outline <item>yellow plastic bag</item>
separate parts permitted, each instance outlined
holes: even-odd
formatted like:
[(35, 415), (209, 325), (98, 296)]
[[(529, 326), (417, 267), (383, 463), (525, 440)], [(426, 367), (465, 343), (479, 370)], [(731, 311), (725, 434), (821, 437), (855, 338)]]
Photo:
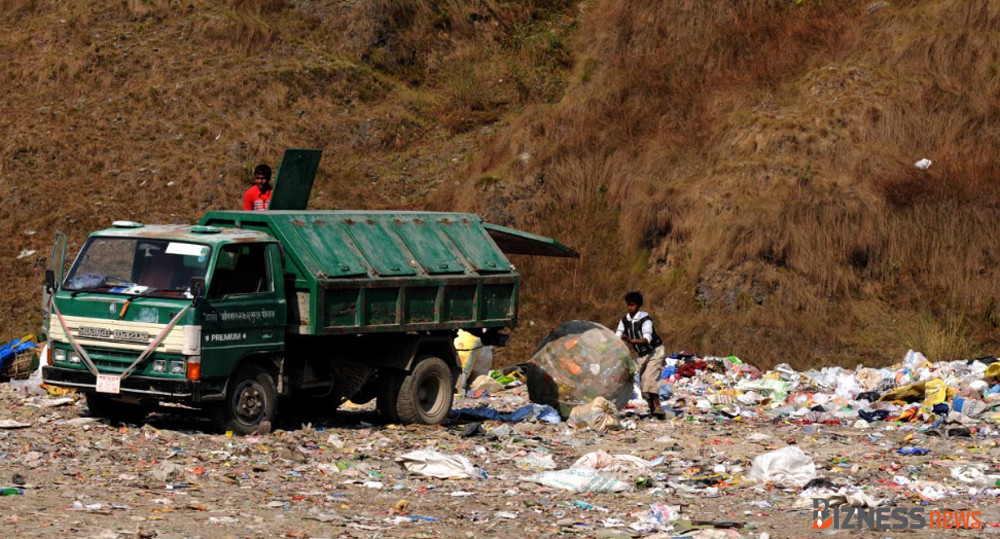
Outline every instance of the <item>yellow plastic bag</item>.
[(918, 382), (897, 388), (884, 394), (880, 397), (879, 401), (893, 401), (916, 402), (922, 402), (923, 406), (929, 409), (936, 404), (945, 402), (951, 398), (957, 391), (947, 386), (943, 380), (939, 379), (933, 379), (925, 382)]
[(454, 346), (458, 357), (461, 370), (459, 378), (456, 382), (456, 388), (460, 393), (464, 393), (465, 388), (480, 375), (488, 374), (492, 366), (492, 348), (483, 345), (479, 337), (460, 328), (454, 341)]
[(944, 403), (952, 397), (957, 391), (947, 386), (943, 380), (939, 379), (933, 379), (926, 382), (925, 387), (923, 405), (928, 408), (932, 408), (936, 404)]
[(1000, 361), (995, 362), (988, 367), (984, 373), (984, 379), (988, 381), (992, 379), (1000, 379)]

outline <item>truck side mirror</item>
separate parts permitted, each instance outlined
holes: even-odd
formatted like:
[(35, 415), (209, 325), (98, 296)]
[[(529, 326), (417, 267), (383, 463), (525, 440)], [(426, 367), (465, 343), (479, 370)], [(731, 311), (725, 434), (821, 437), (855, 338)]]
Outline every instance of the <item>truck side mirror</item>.
[(192, 303), (196, 308), (201, 304), (204, 299), (205, 293), (205, 281), (204, 277), (192, 277), (189, 286), (193, 299)]
[(52, 293), (55, 289), (55, 275), (53, 269), (46, 269), (44, 275), (46, 291)]

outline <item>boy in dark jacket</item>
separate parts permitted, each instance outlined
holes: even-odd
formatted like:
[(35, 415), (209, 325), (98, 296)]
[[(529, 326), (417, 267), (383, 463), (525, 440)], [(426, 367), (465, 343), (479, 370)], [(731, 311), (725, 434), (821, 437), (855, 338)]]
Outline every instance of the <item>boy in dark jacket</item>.
[(624, 296), (627, 312), (619, 322), (616, 334), (625, 342), (633, 347), (637, 354), (638, 372), (640, 383), (640, 391), (648, 405), (652, 416), (663, 420), (666, 415), (659, 402), (659, 380), (664, 364), (665, 354), (662, 341), (656, 332), (650, 314), (642, 310), (643, 296), (639, 291), (631, 291)]

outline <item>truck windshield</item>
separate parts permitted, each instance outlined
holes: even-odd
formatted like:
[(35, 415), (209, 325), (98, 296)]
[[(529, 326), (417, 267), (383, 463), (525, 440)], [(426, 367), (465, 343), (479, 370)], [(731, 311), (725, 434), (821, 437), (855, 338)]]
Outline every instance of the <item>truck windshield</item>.
[(190, 296), (189, 285), (192, 277), (205, 277), (206, 269), (211, 252), (208, 246), (191, 243), (158, 239), (98, 237), (89, 239), (79, 254), (64, 283), (63, 289), (75, 291), (90, 291), (115, 294), (142, 295)]

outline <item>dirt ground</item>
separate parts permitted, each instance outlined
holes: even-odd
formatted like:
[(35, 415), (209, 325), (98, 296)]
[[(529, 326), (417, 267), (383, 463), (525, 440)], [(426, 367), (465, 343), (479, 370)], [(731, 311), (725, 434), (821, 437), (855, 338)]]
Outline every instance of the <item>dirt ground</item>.
[[(717, 413), (692, 410), (665, 422), (645, 418), (645, 408), (623, 410), (625, 429), (603, 433), (568, 428), (565, 423), (483, 421), (476, 433), (468, 420), (435, 427), (384, 425), (370, 408), (345, 409), (328, 416), (288, 410), (270, 434), (236, 438), (212, 432), (206, 421), (190, 410), (173, 408), (151, 414), (143, 425), (115, 425), (90, 417), (82, 395), (59, 399), (0, 383), (0, 486), (21, 488), (24, 493), (4, 496), (0, 525), (7, 537), (153, 538), (304, 537), (827, 537), (986, 536), (1000, 534), (1000, 508), (996, 503), (997, 490), (972, 489), (950, 475), (953, 467), (981, 462), (988, 473), (998, 473), (997, 431), (987, 426), (974, 428), (970, 437), (927, 434), (919, 424), (875, 423), (868, 430), (845, 425), (798, 424), (780, 420), (746, 422)], [(817, 476), (844, 487), (855, 487), (890, 507), (981, 511), (982, 529), (901, 531), (813, 530), (811, 502), (801, 497), (802, 490), (743, 480), (754, 457), (793, 444), (815, 461)], [(522, 479), (538, 471), (521, 459), (547, 454), (561, 471), (582, 456), (598, 450), (650, 460), (662, 456), (664, 461), (643, 472), (617, 474), (631, 489), (621, 493), (577, 494)], [(395, 459), (406, 452), (427, 449), (466, 457), (488, 475), (486, 479), (436, 479), (408, 471)], [(456, 399), (455, 409), (484, 405), (509, 412), (528, 402), (523, 385), (483, 399)], [(654, 504), (679, 506), (680, 516), (669, 529), (648, 527)], [(930, 449), (927, 455), (901, 455), (896, 450), (905, 444)], [(918, 491), (907, 480), (919, 483), (933, 489)]]

